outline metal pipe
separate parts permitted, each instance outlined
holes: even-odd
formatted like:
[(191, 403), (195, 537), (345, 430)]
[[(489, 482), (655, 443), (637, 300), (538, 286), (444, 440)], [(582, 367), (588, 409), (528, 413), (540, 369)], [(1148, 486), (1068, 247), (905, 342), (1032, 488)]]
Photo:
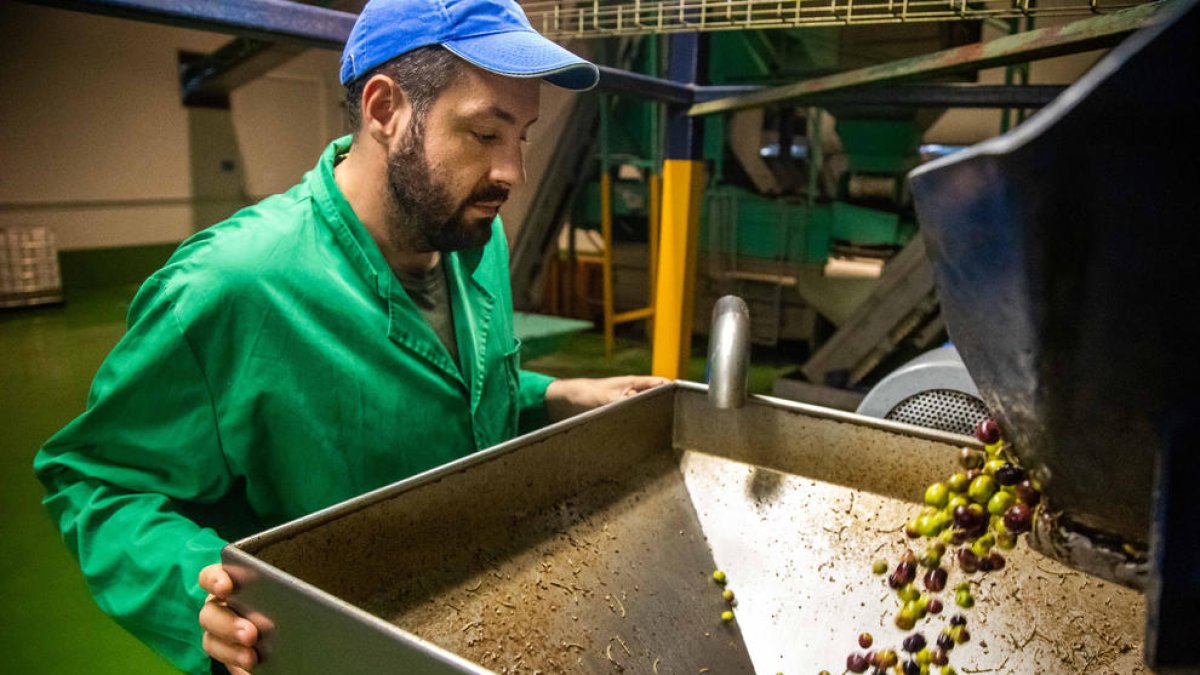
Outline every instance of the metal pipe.
[(708, 356), (709, 388), (708, 398), (711, 404), (719, 409), (731, 409), (744, 407), (748, 392), (750, 333), (750, 319), (748, 306), (740, 297), (728, 295), (719, 299), (714, 306)]

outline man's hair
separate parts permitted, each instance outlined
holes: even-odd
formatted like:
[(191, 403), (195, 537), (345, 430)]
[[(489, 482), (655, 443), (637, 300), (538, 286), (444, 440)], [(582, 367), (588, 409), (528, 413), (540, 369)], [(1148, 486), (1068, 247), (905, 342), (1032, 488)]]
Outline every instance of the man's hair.
[(357, 134), (362, 122), (361, 105), (364, 86), (374, 75), (383, 74), (394, 80), (405, 93), (413, 109), (412, 128), (417, 134), (422, 131), (425, 118), (432, 104), (443, 90), (456, 81), (463, 71), (463, 60), (440, 45), (430, 45), (412, 50), (383, 63), (346, 85), (346, 114), (350, 132)]

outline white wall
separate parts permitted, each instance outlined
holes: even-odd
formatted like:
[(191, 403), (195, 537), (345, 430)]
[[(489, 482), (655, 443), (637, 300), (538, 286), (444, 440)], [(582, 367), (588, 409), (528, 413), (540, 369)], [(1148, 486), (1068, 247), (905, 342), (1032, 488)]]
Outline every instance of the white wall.
[(7, 2), (0, 4), (0, 225), (39, 224), (54, 228), (61, 250), (174, 242), (232, 212), (243, 203), (289, 188), (312, 166), (328, 140), (342, 133), (341, 88), (337, 81), (337, 52), (312, 49), (233, 93), (231, 112), (185, 108), (180, 101), (177, 65), (178, 51), (209, 52), (230, 40), (229, 36)]

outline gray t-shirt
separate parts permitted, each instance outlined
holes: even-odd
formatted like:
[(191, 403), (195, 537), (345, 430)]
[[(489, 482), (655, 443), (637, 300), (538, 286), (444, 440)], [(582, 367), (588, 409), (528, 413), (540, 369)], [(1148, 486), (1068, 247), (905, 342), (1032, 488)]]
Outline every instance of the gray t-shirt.
[(413, 272), (393, 270), (400, 283), (449, 352), (455, 365), (459, 364), (453, 316), (448, 296), (444, 265), (440, 262), (431, 269), (420, 272)]

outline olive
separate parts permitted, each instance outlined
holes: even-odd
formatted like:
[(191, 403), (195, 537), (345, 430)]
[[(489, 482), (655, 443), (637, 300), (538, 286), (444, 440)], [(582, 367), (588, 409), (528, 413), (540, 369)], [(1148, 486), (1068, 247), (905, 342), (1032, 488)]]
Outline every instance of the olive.
[(1005, 527), (1012, 533), (1017, 534), (1028, 531), (1031, 527), (1032, 523), (1032, 508), (1023, 503), (1018, 503), (1013, 505), (1005, 512), (1004, 519)]
[(864, 654), (851, 654), (847, 658), (846, 665), (847, 670), (854, 673), (862, 673), (866, 671), (869, 665)]
[(1016, 493), (1019, 501), (1027, 504), (1032, 507), (1037, 505), (1040, 502), (1041, 494), (1039, 490), (1035, 488), (1029, 480), (1020, 481), (1016, 486)]
[(891, 649), (882, 649), (876, 655), (876, 659), (874, 663), (876, 667), (887, 669), (896, 665), (898, 661), (898, 657), (895, 651)]
[(910, 583), (909, 583), (902, 586), (897, 592), (898, 595), (903, 602), (907, 603), (915, 601), (920, 595), (919, 591)]
[(929, 666), (932, 660), (932, 654), (928, 648), (929, 647), (923, 647), (922, 649), (916, 652), (915, 659), (918, 664), (922, 666)]
[(916, 574), (916, 561), (910, 562), (903, 559), (897, 566), (892, 576), (898, 581), (900, 585), (908, 584), (915, 580)]
[(959, 463), (962, 468), (967, 470), (978, 469), (982, 467), (986, 460), (984, 453), (970, 448), (963, 448), (959, 454)]
[(995, 480), (991, 476), (985, 475), (979, 475), (971, 483), (968, 489), (968, 497), (974, 502), (985, 505), (995, 492), (997, 488)]
[[(967, 619), (963, 614), (959, 613), (954, 615), (950, 620), (950, 626), (964, 626), (968, 623)], [(969, 589), (969, 584), (965, 586)]]
[(943, 667), (941, 671), (940, 675), (957, 675), (957, 671), (951, 666), (947, 665), (947, 666)]
[(1026, 477), (1024, 469), (1012, 463), (1005, 463), (997, 469), (995, 473), (996, 479), (1001, 485), (1008, 486), (1016, 485), (1024, 481)]
[(925, 504), (939, 508), (945, 506), (949, 496), (949, 489), (945, 483), (937, 482), (927, 487), (924, 496)]
[(969, 484), (965, 472), (957, 472), (949, 477), (946, 482), (946, 485), (950, 492), (955, 493), (965, 492)]
[(864, 632), (858, 636), (858, 643), (862, 649), (866, 649), (870, 647), (873, 643), (873, 639), (872, 634)]
[(924, 648), (927, 644), (924, 636), (919, 633), (915, 633), (903, 639), (902, 648), (906, 651), (912, 653), (917, 652)]
[(872, 564), (872, 572), (877, 575), (881, 575), (886, 573), (888, 565), (886, 561), (877, 559)]
[(969, 574), (978, 571), (978, 556), (966, 547), (958, 550), (956, 556), (960, 569)]
[(713, 579), (719, 583), (724, 583), (726, 580), (726, 574), (720, 570), (715, 570), (712, 575)]
[(732, 611), (727, 610), (721, 613), (721, 617), (722, 621), (727, 622), (731, 622), (735, 616)]
[(734, 592), (730, 589), (725, 589), (722, 593), (724, 600), (729, 603), (733, 602), (735, 596)]
[(957, 507), (970, 504), (970, 500), (963, 494), (956, 494), (949, 499), (944, 510), (952, 514)]
[(970, 634), (965, 626), (957, 626), (951, 629), (951, 636), (957, 644), (963, 644), (970, 641)]
[(1001, 437), (1001, 431), (997, 422), (993, 419), (987, 418), (978, 423), (975, 430), (975, 436), (981, 442), (987, 444), (993, 444), (999, 441)]
[(903, 675), (921, 675), (921, 670), (918, 664), (915, 661), (907, 660), (903, 663), (902, 670)]
[(936, 641), (937, 646), (944, 651), (948, 651), (952, 650), (955, 644), (949, 629), (944, 629), (942, 633), (938, 637)]
[(935, 542), (929, 547), (928, 551), (936, 554), (939, 558), (945, 554), (946, 548), (945, 544), (939, 542)]
[(982, 472), (987, 475), (995, 476), (996, 472), (1006, 463), (1000, 459), (989, 459), (982, 468)]
[(955, 603), (962, 608), (968, 609), (974, 606), (974, 599), (969, 590), (961, 590), (955, 592)]
[(936, 553), (932, 548), (925, 552), (919, 561), (920, 566), (932, 569), (940, 566), (941, 558), (940, 554)]
[(984, 522), (985, 514), (983, 508), (976, 504), (960, 506), (954, 510), (953, 517), (955, 525), (965, 530), (969, 530), (978, 527)]
[(949, 543), (956, 546), (962, 544), (967, 538), (967, 534), (965, 530), (958, 528), (954, 528), (956, 529), (950, 530)]
[(922, 536), (918, 530), (916, 524), (916, 520), (914, 519), (905, 526), (904, 533), (909, 539), (916, 539)]
[(900, 562), (905, 563), (916, 564), (917, 560), (916, 554), (911, 549), (907, 549), (900, 555)]
[(987, 556), (980, 556), (978, 563), (978, 571), (986, 573), (993, 571), (992, 561)]
[(1003, 515), (1006, 510), (1015, 503), (1015, 497), (1010, 493), (1003, 491), (998, 491), (987, 501), (987, 511), (993, 515)]
[(947, 571), (939, 567), (930, 570), (924, 575), (923, 580), (925, 587), (932, 592), (941, 592), (945, 587), (947, 576)]
[(1017, 539), (1017, 535), (1007, 532), (1003, 532), (996, 535), (996, 546), (1004, 550), (1010, 550), (1015, 547)]
[(931, 660), (932, 664), (940, 666), (948, 665), (949, 657), (947, 650), (939, 647), (932, 653)]
[(917, 620), (919, 612), (915, 606), (910, 603), (906, 603), (897, 614), (894, 620), (895, 625), (902, 630), (910, 630), (914, 627)]
[(943, 604), (941, 600), (937, 598), (930, 598), (927, 605), (927, 609), (928, 613), (936, 615), (941, 613), (943, 609)]
[(993, 551), (989, 554), (988, 559), (990, 562), (993, 570), (1000, 570), (1004, 568), (1006, 564), (1005, 558), (995, 551)]

